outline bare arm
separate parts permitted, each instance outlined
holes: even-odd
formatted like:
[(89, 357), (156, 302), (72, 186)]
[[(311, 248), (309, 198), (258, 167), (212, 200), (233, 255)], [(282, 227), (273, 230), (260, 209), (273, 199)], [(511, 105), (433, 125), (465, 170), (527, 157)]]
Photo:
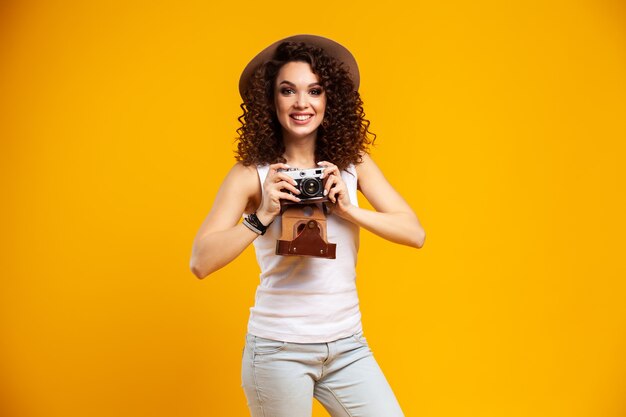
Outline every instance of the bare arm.
[(360, 190), (376, 211), (369, 210), (352, 205), (347, 197), (347, 192), (340, 189), (345, 185), (339, 184), (338, 191), (334, 191), (336, 187), (331, 189), (329, 195), (331, 201), (335, 200), (333, 212), (345, 219), (350, 221), (366, 229), (375, 234), (393, 242), (418, 248), (423, 246), (425, 238), (425, 232), (414, 212), (408, 204), (386, 179), (381, 171), (368, 154), (363, 154), (363, 162), (356, 166)]
[(245, 167), (240, 164), (236, 164), (225, 178), (218, 192), (213, 206), (196, 235), (193, 245), (190, 266), (192, 272), (199, 278), (203, 278), (226, 265), (238, 256), (258, 235), (242, 224), (238, 224), (240, 219), (253, 197), (260, 189), (257, 175), (253, 168)]
[(262, 224), (269, 225), (280, 212), (280, 198), (298, 201), (297, 197), (282, 191), (286, 189), (296, 193), (300, 193), (293, 185), (294, 181), (284, 174), (277, 172), (277, 168), (286, 168), (285, 164), (277, 164), (271, 165), (268, 175), (263, 186), (265, 190), (262, 194), (258, 176), (255, 167), (246, 167), (238, 163), (231, 170), (223, 182), (217, 194), (213, 207), (197, 233), (194, 241), (190, 263), (191, 271), (199, 278), (203, 278), (234, 260), (258, 235), (239, 222), (243, 213), (257, 211), (257, 215)]

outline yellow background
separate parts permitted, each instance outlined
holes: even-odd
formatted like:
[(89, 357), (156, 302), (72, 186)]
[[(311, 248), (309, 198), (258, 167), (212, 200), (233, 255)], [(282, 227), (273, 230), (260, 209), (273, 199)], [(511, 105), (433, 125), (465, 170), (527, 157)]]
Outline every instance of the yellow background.
[[(154, 417), (247, 416), (247, 410), (240, 384), (240, 361), (247, 319), (259, 273), (251, 250), (206, 280), (197, 280), (188, 270), (192, 239), (211, 205), (219, 184), (232, 163), (240, 100), (237, 89), (239, 72), (253, 55), (273, 41), (297, 33), (318, 33), (343, 43), (358, 57), (365, 110), (379, 139), (371, 155), (415, 210), (428, 233), (423, 250), (399, 247), (363, 231), (357, 274), (366, 336), (408, 416), (523, 417), (626, 416), (626, 317), (625, 250), (626, 26), (624, 3), (617, 0), (541, 1), (433, 1), (350, 3), (335, 1), (300, 2), (120, 1), (85, 1), (3, 1), (0, 6), (0, 170), (1, 174), (0, 415), (10, 417)], [(314, 416), (327, 415), (317, 404)]]

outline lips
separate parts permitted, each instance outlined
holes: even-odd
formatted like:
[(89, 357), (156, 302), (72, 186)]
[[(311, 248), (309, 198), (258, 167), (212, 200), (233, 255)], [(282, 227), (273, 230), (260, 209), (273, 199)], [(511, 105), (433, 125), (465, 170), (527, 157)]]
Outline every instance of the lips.
[(289, 116), (296, 124), (305, 124), (309, 122), (314, 116), (313, 114), (309, 113), (294, 113)]

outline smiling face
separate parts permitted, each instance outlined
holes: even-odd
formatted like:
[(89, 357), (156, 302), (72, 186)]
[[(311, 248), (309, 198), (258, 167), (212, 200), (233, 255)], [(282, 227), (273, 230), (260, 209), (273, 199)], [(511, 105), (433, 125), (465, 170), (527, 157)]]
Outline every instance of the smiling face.
[(274, 91), (274, 99), (277, 118), (282, 127), (283, 140), (303, 139), (308, 138), (316, 139), (317, 129), (323, 120), (326, 103), (326, 95), (322, 87), (319, 83), (319, 77), (313, 73), (309, 63), (297, 61), (291, 61), (282, 66), (277, 75)]

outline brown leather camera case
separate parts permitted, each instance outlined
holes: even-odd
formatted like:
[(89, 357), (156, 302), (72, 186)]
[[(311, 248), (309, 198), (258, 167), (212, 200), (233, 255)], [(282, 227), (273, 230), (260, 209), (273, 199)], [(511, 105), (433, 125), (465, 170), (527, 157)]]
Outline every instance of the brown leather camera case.
[(325, 215), (317, 205), (314, 204), (310, 205), (292, 206), (285, 209), (282, 215), (282, 230), (281, 239), (277, 240), (276, 249), (276, 254), (286, 256), (308, 256), (332, 259), (336, 259), (336, 244), (327, 242), (327, 224)]

